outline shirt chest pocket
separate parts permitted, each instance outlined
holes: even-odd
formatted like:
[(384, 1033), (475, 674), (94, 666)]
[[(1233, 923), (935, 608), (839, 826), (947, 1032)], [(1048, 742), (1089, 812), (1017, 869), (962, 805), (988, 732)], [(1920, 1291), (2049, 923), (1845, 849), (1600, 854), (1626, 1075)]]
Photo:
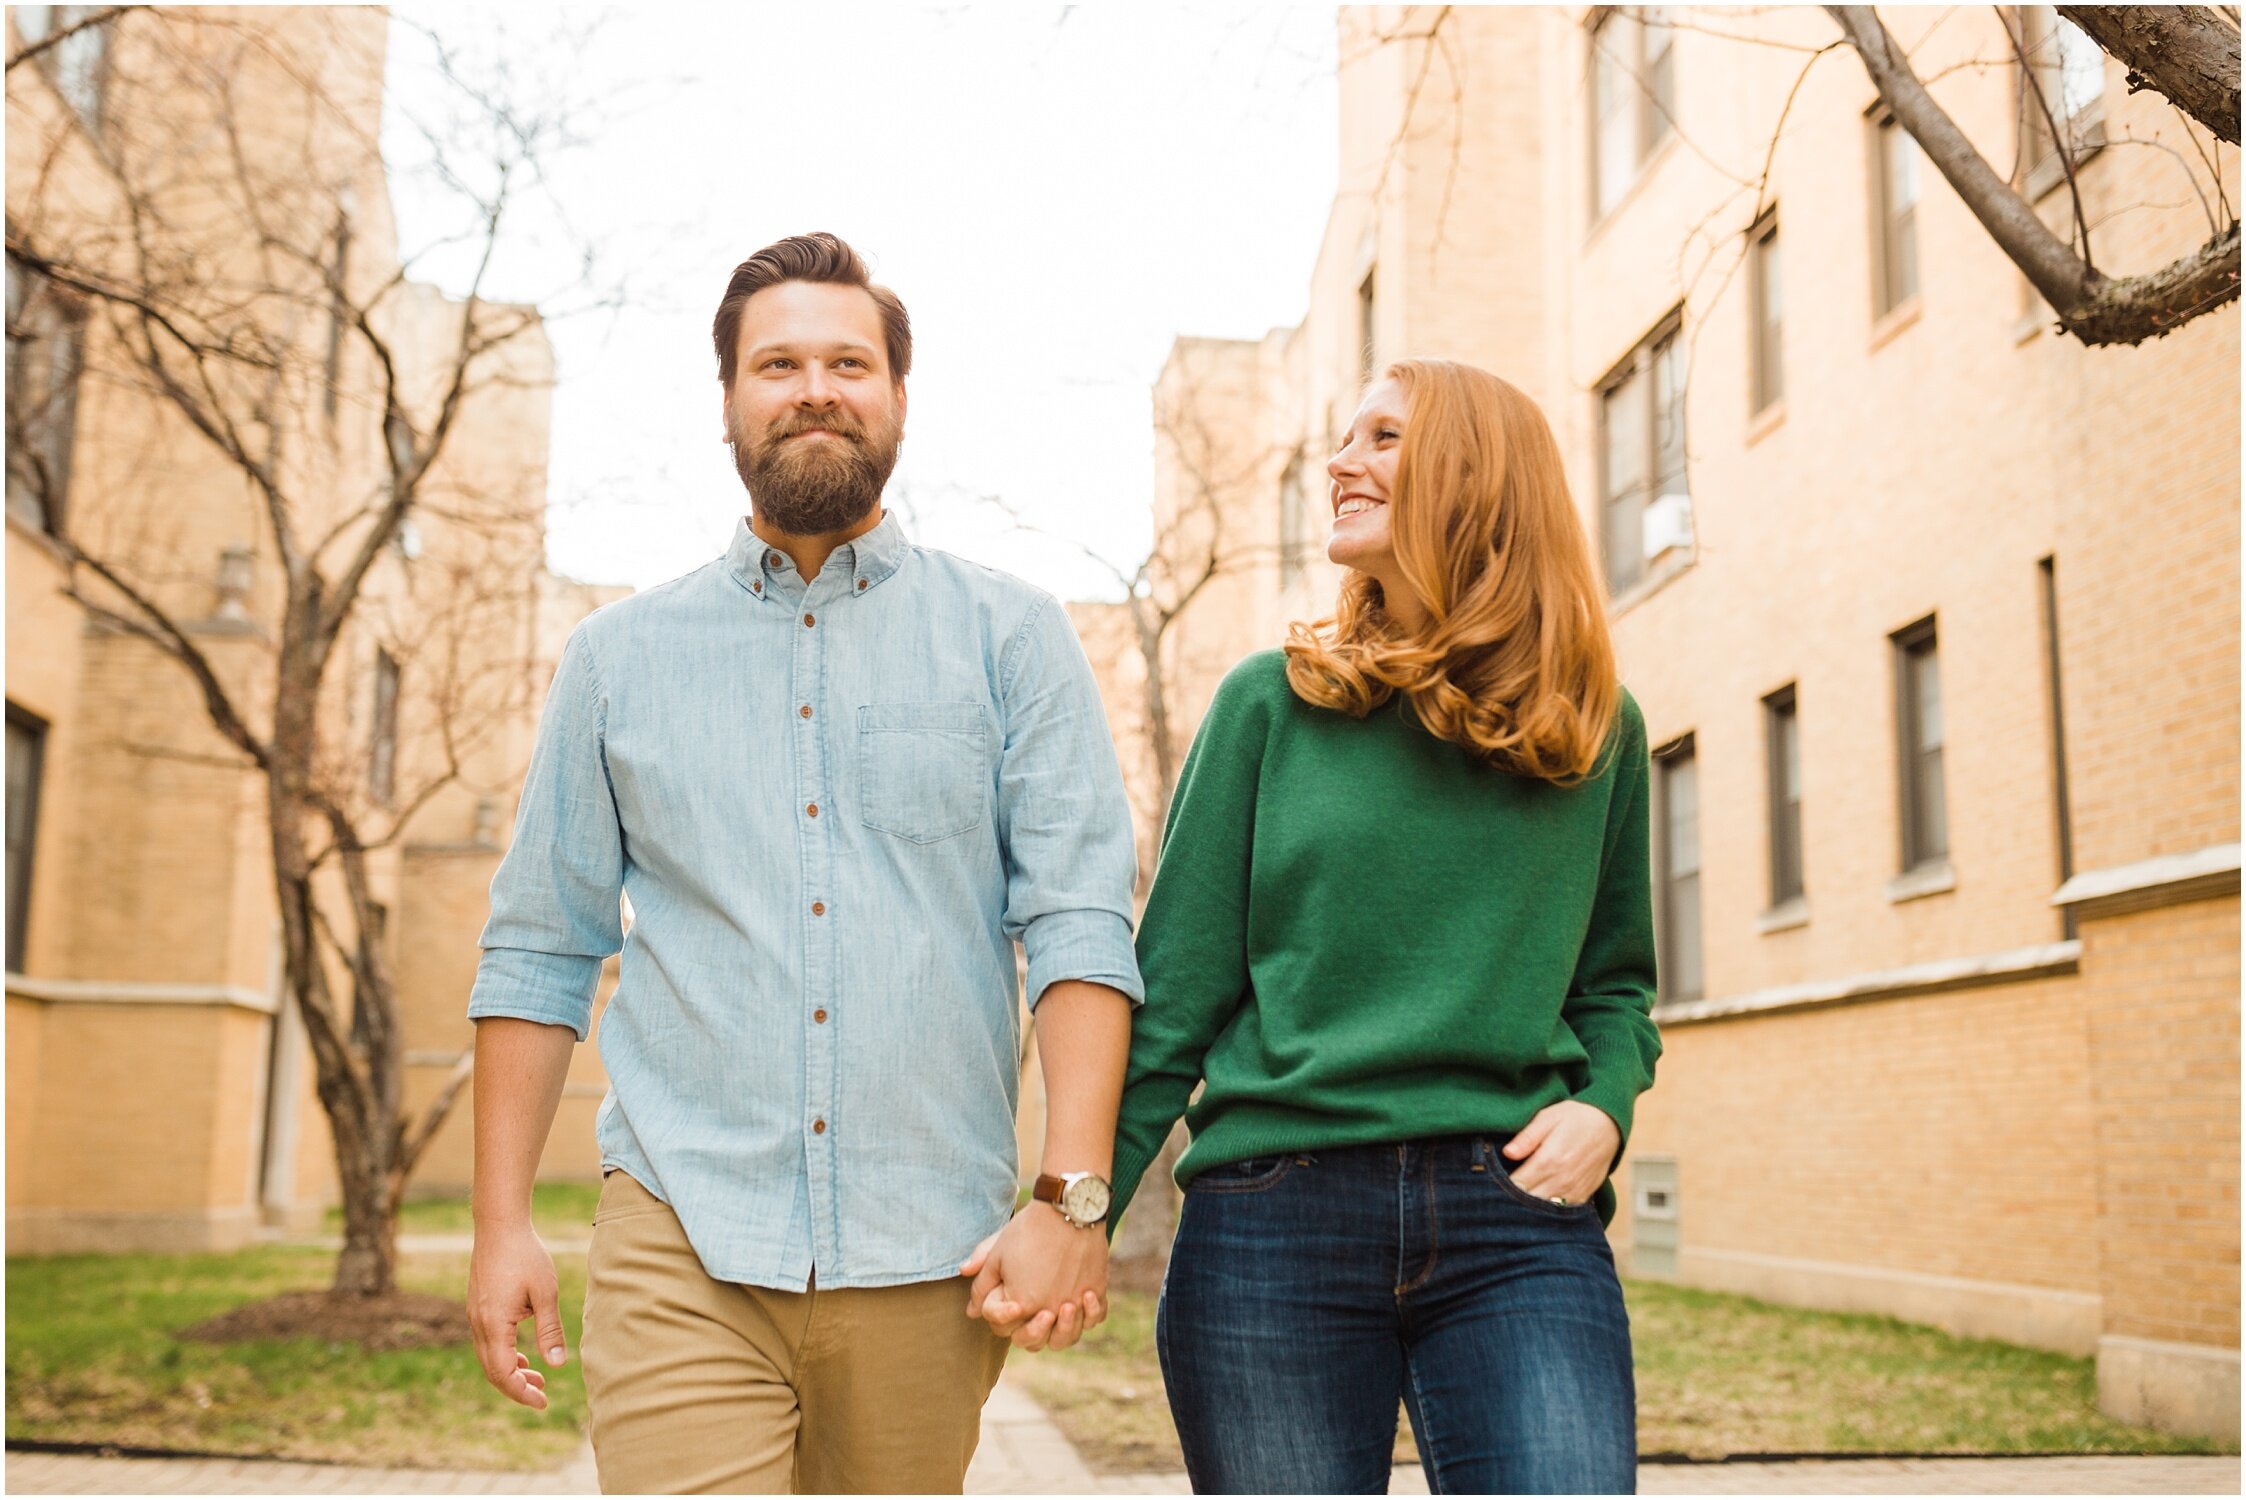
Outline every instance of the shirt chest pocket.
[(863, 705), (858, 711), (861, 818), (867, 827), (916, 843), (931, 843), (956, 837), (984, 826), (991, 801), (988, 716), (980, 703), (960, 702)]

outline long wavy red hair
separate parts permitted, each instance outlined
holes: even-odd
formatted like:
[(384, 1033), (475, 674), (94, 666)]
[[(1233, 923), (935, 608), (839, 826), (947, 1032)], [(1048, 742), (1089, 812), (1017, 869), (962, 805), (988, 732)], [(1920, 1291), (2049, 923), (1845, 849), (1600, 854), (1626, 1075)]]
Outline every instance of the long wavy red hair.
[(1313, 624), (1293, 623), (1285, 647), (1289, 685), (1302, 700), (1361, 719), (1401, 691), (1424, 727), (1502, 770), (1572, 786), (1594, 774), (1621, 697), (1602, 588), (1550, 428), (1536, 404), (1514, 386), (1483, 370), (1453, 361), (1412, 359), (1385, 369), (1405, 393), (1406, 411), (1388, 516), (1400, 575), (1425, 605), (1426, 624), (1407, 633), (1386, 610), (1378, 580), (1354, 569), (1344, 577), (1334, 614)]

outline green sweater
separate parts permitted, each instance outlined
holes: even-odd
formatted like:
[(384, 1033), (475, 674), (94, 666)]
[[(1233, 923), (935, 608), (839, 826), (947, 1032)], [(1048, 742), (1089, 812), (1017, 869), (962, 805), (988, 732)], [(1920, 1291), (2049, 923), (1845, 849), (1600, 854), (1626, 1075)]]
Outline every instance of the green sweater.
[[(1642, 713), (1626, 691), (1595, 776), (1571, 790), (1493, 769), (1421, 728), (1400, 694), (1362, 721), (1303, 703), (1286, 684), (1284, 653), (1273, 649), (1246, 658), (1223, 681), (1190, 750), (1166, 824), (1158, 869), (1136, 944), (1148, 1001), (1136, 1014), (1114, 1158), (1114, 1223), (1182, 1112), (1193, 1135), (1176, 1180), (1240, 1158), (1457, 1133), (1511, 1134), (1549, 1103), (1573, 1097), (1606, 1111), (1627, 1140), (1635, 1098), (1650, 1085), (1661, 1042), (1649, 1014), (1656, 980), (1648, 847), (1648, 754)], [(1598, 1192), (1602, 1219), (1614, 1213), (1611, 1182)]]

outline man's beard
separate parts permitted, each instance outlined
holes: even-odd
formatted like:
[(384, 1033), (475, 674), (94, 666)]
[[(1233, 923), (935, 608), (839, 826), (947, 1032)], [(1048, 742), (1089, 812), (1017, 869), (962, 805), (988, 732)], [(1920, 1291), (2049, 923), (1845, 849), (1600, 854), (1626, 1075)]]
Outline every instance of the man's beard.
[[(750, 493), (754, 514), (786, 533), (807, 536), (828, 535), (849, 529), (874, 510), (896, 462), (902, 434), (902, 421), (893, 415), (872, 431), (855, 417), (838, 409), (823, 413), (792, 411), (751, 440), (736, 417), (728, 424), (737, 472)], [(826, 439), (791, 439), (813, 427), (834, 435)]]

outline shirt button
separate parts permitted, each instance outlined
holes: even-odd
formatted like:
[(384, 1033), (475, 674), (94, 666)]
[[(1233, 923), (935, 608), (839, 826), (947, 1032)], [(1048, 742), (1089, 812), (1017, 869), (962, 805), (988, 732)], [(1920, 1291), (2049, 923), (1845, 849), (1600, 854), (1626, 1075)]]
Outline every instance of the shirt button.
[(814, 1134), (823, 1134), (826, 1129), (826, 1122), (822, 1119), (814, 1120), (813, 1128)]
[(752, 591), (761, 595), (761, 580), (756, 581), (752, 581)]
[(799, 712), (800, 716), (805, 719), (809, 719), (813, 717), (813, 707), (807, 704), (800, 707)]
[(776, 551), (768, 552), (766, 560), (768, 566), (777, 569), (782, 565), (782, 556)]
[(803, 623), (807, 629), (815, 625), (815, 616), (810, 613), (806, 613), (803, 617)]
[(868, 586), (868, 580), (862, 578), (856, 581), (856, 589), (863, 592)]
[(819, 807), (815, 802), (807, 805), (807, 815), (815, 820), (819, 815)]
[(814, 901), (811, 908), (813, 916), (823, 916), (826, 909), (823, 902)]
[(815, 1009), (814, 1016), (815, 1023), (824, 1024), (828, 1016), (828, 1012), (823, 1008)]

